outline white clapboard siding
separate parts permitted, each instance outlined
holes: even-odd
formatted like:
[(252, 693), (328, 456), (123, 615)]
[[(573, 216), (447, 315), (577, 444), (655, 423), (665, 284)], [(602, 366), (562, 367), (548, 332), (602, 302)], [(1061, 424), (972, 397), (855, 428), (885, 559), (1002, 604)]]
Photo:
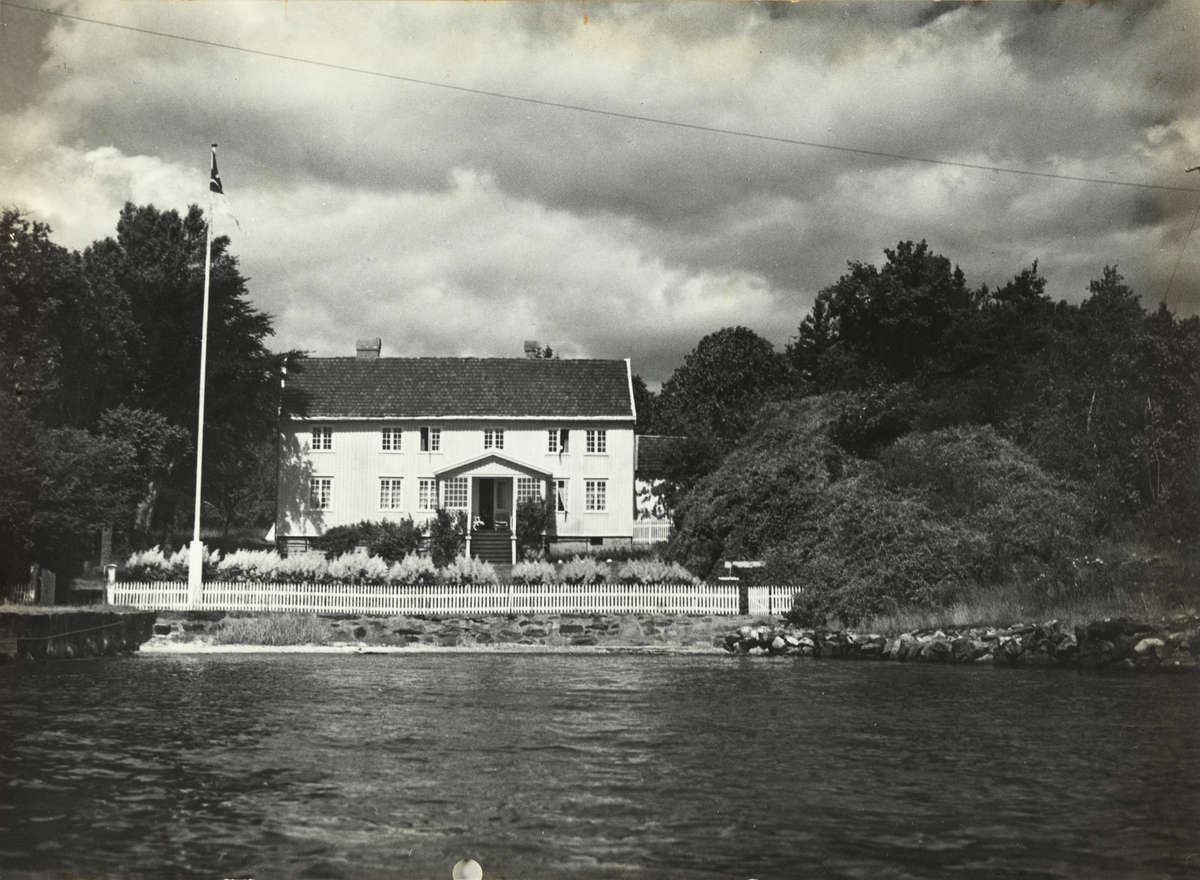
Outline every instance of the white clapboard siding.
[(782, 616), (792, 609), (796, 596), (805, 592), (802, 588), (791, 586), (759, 586), (747, 588), (748, 596), (748, 611), (752, 615)]
[(641, 613), (734, 615), (738, 613), (738, 587), (734, 585), (544, 584), (525, 585), (361, 585), (338, 583), (276, 583), (204, 582), (200, 604), (189, 605), (186, 583), (110, 583), (106, 597), (110, 603), (157, 610), (211, 610), (341, 614), (420, 614), (447, 616), (465, 614), (604, 614)]

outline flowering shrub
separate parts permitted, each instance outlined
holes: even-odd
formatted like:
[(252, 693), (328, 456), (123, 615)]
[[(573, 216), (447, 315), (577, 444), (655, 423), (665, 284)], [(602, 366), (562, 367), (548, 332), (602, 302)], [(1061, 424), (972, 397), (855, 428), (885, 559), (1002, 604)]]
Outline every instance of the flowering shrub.
[(322, 582), (328, 580), (328, 562), (321, 551), (310, 550), (302, 552), (289, 553), (288, 557), (280, 559), (277, 570), (276, 579), (282, 582)]
[[(237, 582), (389, 584), (421, 585), (442, 582), (456, 584), (499, 584), (497, 573), (492, 565), (476, 558), (457, 557), (439, 573), (430, 558), (411, 553), (389, 566), (385, 558), (360, 551), (349, 552), (329, 560), (320, 550), (294, 552), (283, 558), (275, 551), (237, 550), (222, 558), (217, 551), (205, 554), (204, 574), (206, 579)], [(624, 562), (614, 576), (608, 565), (590, 556), (576, 556), (557, 570), (555, 564), (544, 560), (519, 562), (511, 569), (511, 582), (522, 584), (595, 584), (609, 581), (642, 584), (679, 584), (700, 582), (679, 564), (647, 559)], [(187, 579), (188, 550), (186, 546), (169, 556), (158, 546), (132, 555), (119, 569), (119, 577), (126, 581), (182, 581)]]
[(386, 584), (389, 570), (388, 563), (379, 557), (370, 555), (364, 550), (343, 554), (328, 563), (326, 579), (336, 582), (359, 584)]
[(452, 584), (495, 584), (500, 582), (493, 566), (489, 563), (479, 559), (459, 556), (450, 563), (443, 571), (443, 577), (446, 582)]
[(560, 575), (562, 581), (571, 584), (589, 584), (602, 583), (608, 580), (609, 570), (608, 566), (591, 557), (583, 557), (577, 556), (563, 564)]
[(237, 550), (225, 556), (217, 565), (217, 579), (225, 581), (271, 582), (280, 580), (279, 573), (282, 558), (274, 551)]
[[(133, 553), (123, 565), (118, 567), (118, 575), (125, 581), (186, 581), (188, 577), (189, 557), (189, 547), (185, 545), (168, 557), (159, 545), (148, 550)], [(219, 552), (215, 550), (209, 553), (205, 547), (202, 564), (204, 578), (211, 578), (216, 576), (219, 557)]]
[(437, 571), (430, 559), (413, 554), (408, 554), (400, 561), (393, 564), (387, 572), (388, 583), (408, 585), (418, 585), (433, 584), (437, 582)]
[(511, 568), (511, 582), (521, 584), (547, 584), (554, 583), (557, 577), (555, 564), (545, 561), (526, 561), (517, 563)]
[(617, 577), (620, 582), (634, 584), (697, 584), (701, 582), (695, 577), (685, 568), (677, 563), (667, 563), (652, 559), (626, 561), (621, 565)]

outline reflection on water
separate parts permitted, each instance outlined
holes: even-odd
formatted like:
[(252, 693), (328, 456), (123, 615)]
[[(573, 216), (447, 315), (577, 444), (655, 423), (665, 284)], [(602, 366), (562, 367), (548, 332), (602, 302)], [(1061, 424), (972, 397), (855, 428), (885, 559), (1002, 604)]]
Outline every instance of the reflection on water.
[(1200, 784), (1196, 677), (1083, 676), (1065, 672), (707, 657), (477, 655), (258, 655), (158, 656), (0, 666), (0, 877), (59, 878), (67, 869), (83, 877), (446, 878), (459, 858), (473, 856), (489, 878), (643, 877), (648, 878), (1149, 878), (1200, 876)]

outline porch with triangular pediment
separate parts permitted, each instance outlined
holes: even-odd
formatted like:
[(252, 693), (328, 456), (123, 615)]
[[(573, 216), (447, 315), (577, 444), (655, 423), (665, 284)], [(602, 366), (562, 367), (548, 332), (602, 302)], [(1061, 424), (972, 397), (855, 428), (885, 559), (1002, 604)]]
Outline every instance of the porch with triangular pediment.
[(501, 453), (493, 451), (440, 468), (433, 473), (440, 483), (465, 479), (465, 498), (468, 526), (466, 541), (466, 554), (494, 564), (511, 565), (517, 561), (516, 531), (517, 508), (523, 493), (533, 490), (542, 498), (546, 498), (552, 474), (542, 468)]

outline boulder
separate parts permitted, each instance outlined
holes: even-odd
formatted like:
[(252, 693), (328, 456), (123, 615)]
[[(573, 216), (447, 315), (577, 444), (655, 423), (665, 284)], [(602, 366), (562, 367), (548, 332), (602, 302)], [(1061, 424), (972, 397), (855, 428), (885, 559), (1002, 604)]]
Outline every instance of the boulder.
[(1148, 655), (1157, 656), (1161, 654), (1166, 646), (1166, 642), (1159, 638), (1144, 638), (1137, 642), (1133, 649), (1134, 653), (1140, 656), (1144, 656)]

